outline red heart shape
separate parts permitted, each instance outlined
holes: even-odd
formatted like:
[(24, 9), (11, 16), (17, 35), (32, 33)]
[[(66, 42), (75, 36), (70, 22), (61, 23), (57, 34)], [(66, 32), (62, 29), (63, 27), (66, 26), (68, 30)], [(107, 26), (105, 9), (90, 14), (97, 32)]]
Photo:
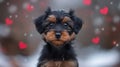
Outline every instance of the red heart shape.
[(6, 18), (5, 21), (6, 25), (11, 25), (13, 22), (13, 20), (9, 18)]
[(33, 5), (29, 4), (28, 3), (26, 7), (27, 11), (31, 12), (29, 11), (33, 11), (34, 8)]
[(98, 37), (96, 37), (92, 39), (92, 41), (94, 44), (98, 44), (100, 42), (100, 38)]
[(83, 0), (83, 4), (88, 6), (91, 5), (92, 1), (90, 0)]
[(27, 44), (21, 41), (20, 43), (19, 41), (19, 48), (22, 49), (26, 49), (27, 48)]
[(106, 15), (108, 12), (108, 7), (104, 6), (106, 7), (101, 8), (100, 11), (101, 14)]

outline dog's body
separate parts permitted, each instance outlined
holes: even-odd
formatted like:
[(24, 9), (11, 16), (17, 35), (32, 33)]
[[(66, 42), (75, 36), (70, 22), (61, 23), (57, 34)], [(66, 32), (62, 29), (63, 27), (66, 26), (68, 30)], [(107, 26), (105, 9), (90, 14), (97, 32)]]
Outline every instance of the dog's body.
[(67, 44), (63, 47), (59, 48), (56, 48), (52, 46), (49, 44), (48, 44), (44, 46), (41, 57), (40, 56), (38, 67), (78, 67), (77, 58), (76, 60), (75, 56), (72, 46), (71, 48), (71, 44)]
[(49, 8), (44, 15), (40, 16), (37, 20), (36, 18), (35, 24), (37, 29), (40, 34), (43, 34), (43, 38), (46, 43), (47, 43), (44, 47), (41, 54), (42, 54), (40, 58), (39, 57), (39, 62), (37, 66), (38, 67), (78, 67), (78, 62), (76, 58), (76, 56), (74, 52), (73, 48), (71, 44), (75, 37), (75, 34), (77, 34), (81, 28), (82, 26), (82, 21), (77, 17), (73, 15), (73, 11), (69, 11), (69, 13), (67, 13), (63, 11), (51, 11), (51, 9)]

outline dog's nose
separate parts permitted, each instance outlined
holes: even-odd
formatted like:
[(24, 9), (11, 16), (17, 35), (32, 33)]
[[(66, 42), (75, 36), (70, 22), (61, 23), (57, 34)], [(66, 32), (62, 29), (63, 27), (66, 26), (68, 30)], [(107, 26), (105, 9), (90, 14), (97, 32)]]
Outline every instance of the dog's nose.
[(56, 32), (56, 34), (55, 35), (58, 40), (61, 36), (61, 33), (60, 32)]

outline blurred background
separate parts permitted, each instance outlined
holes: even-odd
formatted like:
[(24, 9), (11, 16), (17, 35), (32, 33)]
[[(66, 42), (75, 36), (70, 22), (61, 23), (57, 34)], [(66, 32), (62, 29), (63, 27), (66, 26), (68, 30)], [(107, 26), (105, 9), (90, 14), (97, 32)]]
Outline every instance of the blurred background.
[(44, 12), (47, 8), (49, 6), (54, 10), (63, 10), (67, 11), (70, 9), (74, 9), (75, 11), (75, 15), (76, 15), (82, 19), (84, 23), (83, 26), (76, 39), (73, 46), (75, 49), (79, 63), (79, 67), (120, 67), (120, 0), (0, 0), (0, 67), (36, 67), (37, 61), (38, 63), (38, 57), (40, 56), (40, 52), (42, 48), (45, 44), (41, 37), (41, 36), (36, 30), (34, 24), (34, 20), (42, 14), (44, 13)]

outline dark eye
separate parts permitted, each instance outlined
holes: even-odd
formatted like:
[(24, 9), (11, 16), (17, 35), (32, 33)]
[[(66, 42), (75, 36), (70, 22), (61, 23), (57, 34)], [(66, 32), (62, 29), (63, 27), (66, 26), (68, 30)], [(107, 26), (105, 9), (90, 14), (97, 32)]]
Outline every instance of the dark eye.
[(64, 27), (69, 30), (71, 30), (71, 27), (66, 23), (64, 23)]
[(51, 28), (56, 24), (52, 23), (51, 23), (47, 26), (50, 28)]
[(68, 26), (68, 24), (66, 23), (64, 23), (64, 26)]
[(53, 26), (55, 24), (51, 23), (50, 22), (49, 26)]

